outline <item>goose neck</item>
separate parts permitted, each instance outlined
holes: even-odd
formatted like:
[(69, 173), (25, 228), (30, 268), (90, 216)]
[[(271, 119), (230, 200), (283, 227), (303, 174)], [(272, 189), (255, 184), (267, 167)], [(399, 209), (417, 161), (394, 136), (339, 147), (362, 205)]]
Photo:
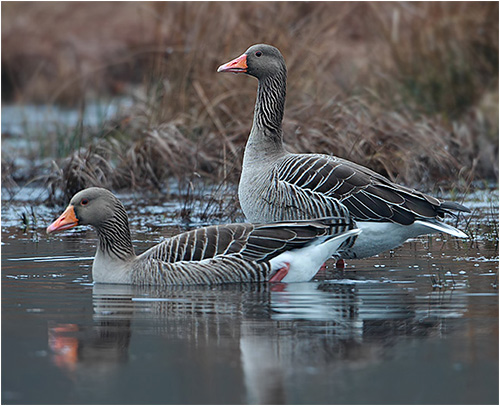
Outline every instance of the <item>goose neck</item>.
[(124, 208), (119, 208), (113, 217), (96, 228), (99, 240), (96, 254), (93, 263), (92, 269), (93, 281), (97, 283), (123, 283), (127, 284), (131, 283), (134, 264), (136, 258), (132, 244), (127, 217)]
[(257, 96), (254, 115), (253, 132), (258, 132), (276, 140), (281, 143), (282, 137), (282, 124), (286, 94), (286, 71), (280, 71), (278, 74), (267, 76), (259, 80)]
[(98, 252), (115, 260), (127, 261), (135, 257), (134, 249), (132, 244), (128, 220), (127, 215), (124, 208), (121, 205), (115, 208), (113, 216), (96, 227), (99, 241), (98, 246)]

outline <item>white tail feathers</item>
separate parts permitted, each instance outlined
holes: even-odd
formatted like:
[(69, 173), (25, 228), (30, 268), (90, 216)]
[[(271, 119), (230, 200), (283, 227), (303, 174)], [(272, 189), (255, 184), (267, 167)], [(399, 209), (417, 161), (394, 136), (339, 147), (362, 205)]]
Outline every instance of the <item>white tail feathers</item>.
[(435, 230), (441, 232), (460, 238), (468, 238), (468, 235), (454, 227), (442, 222), (435, 221), (431, 221), (417, 220), (415, 223)]
[(337, 252), (342, 243), (348, 239), (361, 233), (361, 229), (354, 229), (337, 235), (324, 237), (316, 239), (312, 243), (305, 247), (285, 252), (274, 258), (270, 262), (272, 267), (272, 271), (276, 272), (284, 267), (289, 269), (287, 275), (281, 280), (284, 282), (303, 282), (311, 280), (323, 264)]

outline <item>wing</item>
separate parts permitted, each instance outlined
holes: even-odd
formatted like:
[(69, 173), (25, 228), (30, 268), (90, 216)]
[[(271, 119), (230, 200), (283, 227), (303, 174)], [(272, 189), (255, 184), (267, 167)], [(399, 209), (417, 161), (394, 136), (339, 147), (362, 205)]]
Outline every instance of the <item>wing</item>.
[(455, 203), (443, 201), (409, 188), (395, 184), (379, 174), (369, 169), (345, 160), (331, 156), (315, 154), (305, 155), (296, 155), (290, 154), (276, 169), (275, 180), (283, 188), (295, 191), (298, 196), (303, 190), (309, 193), (309, 210), (314, 213), (313, 204), (325, 206), (319, 197), (340, 201), (349, 211), (356, 220), (385, 221), (391, 221), (399, 224), (410, 225), (417, 219), (442, 217), (451, 210), (470, 211), (465, 207)]
[(243, 258), (259, 262), (267, 261), (286, 251), (304, 247), (319, 238), (338, 234), (354, 228), (354, 222), (350, 219), (343, 217), (333, 217), (311, 221), (299, 221), (283, 222), (261, 225), (256, 225), (255, 229), (249, 234), (247, 242), (241, 252)]
[(239, 223), (227, 225), (216, 225), (185, 232), (169, 238), (146, 252), (149, 257), (171, 263), (182, 261), (199, 261), (221, 255), (227, 255), (240, 252), (245, 245), (247, 241), (249, 233), (254, 229), (254, 225), (245, 223)]
[(142, 254), (149, 259), (153, 259), (168, 263), (173, 263), (183, 261), (196, 262), (217, 257), (228, 256), (239, 254), (244, 260), (260, 262), (269, 260), (285, 251), (301, 247), (308, 244), (318, 237), (334, 235), (354, 228), (354, 223), (351, 219), (341, 218), (329, 218), (313, 221), (305, 221), (283, 222), (260, 225), (255, 225), (248, 223), (210, 226), (179, 234), (168, 239)]

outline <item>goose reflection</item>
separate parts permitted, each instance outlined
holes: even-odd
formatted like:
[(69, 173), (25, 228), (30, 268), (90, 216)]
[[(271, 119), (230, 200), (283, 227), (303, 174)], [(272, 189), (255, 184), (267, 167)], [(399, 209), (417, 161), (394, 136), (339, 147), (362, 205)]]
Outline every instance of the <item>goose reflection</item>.
[(97, 284), (93, 286), (93, 312), (91, 325), (53, 323), (49, 327), (49, 342), (54, 363), (74, 379), (86, 380), (88, 385), (118, 372), (122, 366), (130, 361), (130, 344), (133, 338), (137, 342), (151, 336), (161, 336), (165, 344), (183, 342), (205, 360), (192, 367), (204, 370), (209, 377), (217, 356), (221, 356), (241, 369), (247, 393), (246, 402), (277, 404), (287, 402), (287, 394), (301, 375), (314, 374), (324, 368), (337, 368), (339, 361), (348, 362), (353, 369), (381, 361), (385, 350), (403, 337), (435, 336), (446, 333), (446, 319), (462, 316), (467, 307), (466, 297), (453, 293), (443, 296), (437, 293), (418, 294), (407, 284), (346, 280), (288, 284), (239, 284), (210, 287), (145, 287)]
[[(130, 340), (132, 332), (131, 325), (134, 312), (134, 306), (131, 300), (133, 292), (125, 286), (109, 285), (104, 289), (106, 298), (101, 314), (106, 314), (108, 307), (111, 317), (100, 318), (94, 313), (92, 325), (71, 323), (49, 322), (48, 329), (49, 348), (51, 349), (53, 362), (59, 367), (72, 375), (87, 371), (91, 371), (90, 375), (94, 375), (94, 371), (105, 375), (117, 369), (119, 365), (128, 362)], [(93, 299), (94, 307), (99, 305), (99, 295), (94, 295), (98, 287), (93, 286)]]

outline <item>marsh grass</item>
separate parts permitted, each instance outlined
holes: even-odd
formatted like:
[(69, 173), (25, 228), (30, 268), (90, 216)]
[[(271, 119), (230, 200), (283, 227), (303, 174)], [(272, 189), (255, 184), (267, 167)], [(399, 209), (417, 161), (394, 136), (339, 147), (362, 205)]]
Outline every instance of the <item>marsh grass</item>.
[[(393, 8), (392, 18), (384, 18), (383, 7), (374, 7), (374, 14), (378, 19), (381, 32), (386, 39), (391, 56), (392, 70), (396, 76), (396, 93), (411, 100), (427, 113), (441, 113), (453, 118), (458, 117), (479, 100), (487, 86), (495, 86), (498, 62), (498, 15), (498, 5), (491, 3), (482, 3), (462, 2), (451, 5), (443, 2), (430, 2), (421, 5), (407, 4)], [(477, 24), (480, 18), (489, 29), (478, 29)]]
[(39, 242), (38, 223), (38, 216), (36, 215), (34, 207), (30, 205), (30, 208), (25, 207), (19, 214), (19, 218), (21, 223), (21, 228), (24, 234), (31, 233), (31, 240), (34, 242)]
[(465, 224), (462, 228), (469, 236), (470, 243), (477, 248), (479, 241), (484, 241), (487, 245), (492, 244), (494, 250), (498, 250), (499, 246), (499, 229), (498, 206), (498, 200), (490, 199), (488, 208), (473, 209), (470, 215), (466, 217)]
[(179, 198), (182, 206), (178, 214), (185, 225), (189, 227), (192, 224), (200, 225), (201, 224), (205, 225), (217, 223), (226, 223), (244, 220), (237, 199), (237, 195), (235, 186), (226, 182), (221, 182), (218, 184), (208, 184), (196, 173), (189, 178), (184, 180), (179, 186)]
[[(144, 3), (126, 2), (117, 7), (111, 3), (58, 3), (2, 4), (2, 63), (6, 93), (12, 100), (75, 105), (83, 117), (88, 99), (100, 94), (134, 96), (134, 106), (128, 112), (92, 130), (82, 121), (74, 128), (61, 128), (39, 137), (41, 145), (34, 148), (33, 163), (37, 151), (52, 158), (49, 165), (39, 163), (37, 179), (49, 185), (53, 202), (60, 203), (82, 187), (97, 185), (120, 189), (150, 189), (168, 193), (168, 181), (174, 179), (185, 186), (186, 218), (195, 199), (196, 178), (221, 190), (238, 182), (244, 147), (251, 125), (257, 82), (251, 77), (215, 74), (217, 66), (241, 54), (250, 44), (261, 42), (276, 44), (286, 58), (289, 76), (284, 126), (286, 147), (293, 152), (317, 152), (338, 155), (369, 167), (398, 182), (430, 191), (455, 188), (464, 192), (475, 179), (498, 179), (498, 4), (494, 2), (459, 3), (299, 2), (240, 2), (236, 3), (198, 2)], [(13, 170), (16, 166), (2, 155), (2, 170)], [(204, 199), (219, 210), (222, 199)]]
[(430, 279), (432, 288), (433, 290), (440, 289), (438, 290), (454, 289), (456, 286), (456, 282), (452, 273), (448, 273), (445, 274), (451, 278), (452, 279), (448, 279), (441, 274), (442, 273), (434, 274), (430, 275)]

